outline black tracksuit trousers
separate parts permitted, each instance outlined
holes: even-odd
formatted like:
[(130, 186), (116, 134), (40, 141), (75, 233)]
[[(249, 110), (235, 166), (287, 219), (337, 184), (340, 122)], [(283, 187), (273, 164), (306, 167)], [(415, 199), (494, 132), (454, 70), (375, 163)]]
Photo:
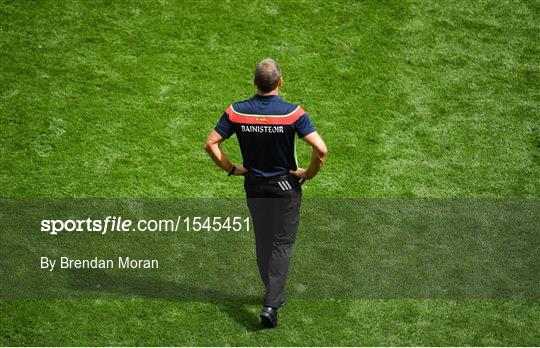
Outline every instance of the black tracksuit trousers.
[(284, 296), (285, 284), (291, 258), (293, 245), (295, 241), (299, 222), (299, 216), (302, 194), (300, 183), (298, 178), (290, 174), (277, 177), (267, 178), (248, 175), (245, 178), (244, 185), (247, 199), (247, 203), (252, 219), (254, 228), (257, 260), (260, 276), (266, 288), (263, 305), (279, 308), (285, 303)]

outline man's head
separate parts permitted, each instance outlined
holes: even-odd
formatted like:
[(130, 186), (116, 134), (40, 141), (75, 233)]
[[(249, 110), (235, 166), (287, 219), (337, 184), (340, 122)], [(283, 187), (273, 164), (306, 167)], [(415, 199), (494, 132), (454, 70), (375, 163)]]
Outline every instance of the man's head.
[(255, 70), (254, 84), (256, 85), (259, 92), (264, 93), (268, 93), (272, 91), (281, 86), (282, 81), (280, 68), (276, 61), (270, 58), (266, 58), (260, 62), (257, 66)]

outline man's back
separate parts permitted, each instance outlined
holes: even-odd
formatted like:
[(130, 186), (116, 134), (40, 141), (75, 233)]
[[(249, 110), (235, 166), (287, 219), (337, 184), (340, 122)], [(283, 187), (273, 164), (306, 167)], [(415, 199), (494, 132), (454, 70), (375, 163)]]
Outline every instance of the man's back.
[[(236, 103), (230, 106), (223, 115), (205, 143), (205, 149), (216, 164), (230, 175), (243, 176), (247, 203), (253, 223), (255, 238), (257, 261), (259, 272), (265, 288), (263, 307), (260, 314), (261, 322), (265, 327), (275, 327), (277, 323), (277, 311), (285, 302), (285, 283), (299, 222), (303, 182), (312, 178), (318, 173), (326, 158), (326, 146), (311, 123), (309, 117), (299, 106), (285, 102), (279, 98), (278, 93), (283, 81), (278, 63), (271, 59), (266, 59), (258, 64), (255, 72), (254, 83), (257, 87), (257, 95), (248, 100)], [(234, 133), (237, 135), (243, 158), (243, 165), (233, 165), (219, 144)], [(310, 165), (307, 170), (297, 166), (295, 151), (295, 134), (312, 146), (312, 155)]]
[(260, 176), (269, 177), (288, 174), (290, 170), (297, 170), (297, 164), (294, 138), (297, 133), (300, 139), (316, 130), (311, 123), (309, 117), (300, 106), (286, 102), (276, 95), (257, 95), (247, 100), (235, 103), (228, 108), (221, 118), (215, 129), (222, 137), (227, 138), (236, 133), (241, 150), (245, 168), (252, 174)]

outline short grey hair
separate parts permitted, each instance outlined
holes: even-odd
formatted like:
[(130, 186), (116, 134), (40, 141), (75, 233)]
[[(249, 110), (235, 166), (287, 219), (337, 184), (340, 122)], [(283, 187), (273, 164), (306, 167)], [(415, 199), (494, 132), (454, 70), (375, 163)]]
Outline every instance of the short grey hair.
[(257, 66), (255, 70), (255, 84), (260, 91), (265, 93), (273, 90), (277, 87), (279, 79), (281, 78), (281, 72), (280, 68), (278, 64), (274, 59), (270, 58), (266, 58), (260, 62)]

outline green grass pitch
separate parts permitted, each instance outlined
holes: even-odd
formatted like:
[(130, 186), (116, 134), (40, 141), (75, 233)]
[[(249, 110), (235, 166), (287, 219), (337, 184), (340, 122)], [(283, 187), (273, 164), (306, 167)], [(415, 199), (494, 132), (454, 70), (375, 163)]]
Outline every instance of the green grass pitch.
[[(0, 1), (0, 197), (243, 197), (240, 178), (228, 178), (214, 166), (202, 148), (205, 138), (229, 103), (253, 95), (252, 74), (256, 62), (270, 55), (281, 64), (284, 75), (283, 99), (303, 105), (329, 148), (329, 160), (319, 177), (305, 185), (304, 197), (404, 197), (457, 198), (461, 197), (538, 198), (540, 189), (539, 72), (539, 1), (229, 1), (143, 1), (137, 2), (83, 1)], [(291, 299), (281, 314), (280, 328), (260, 331), (257, 323), (258, 299), (221, 301), (146, 299), (106, 300), (0, 300), (0, 345), (526, 345), (540, 346), (540, 301), (499, 299)], [(309, 148), (298, 143), (298, 158), (303, 167), (309, 163)], [(224, 145), (236, 163), (241, 158), (234, 139)]]

